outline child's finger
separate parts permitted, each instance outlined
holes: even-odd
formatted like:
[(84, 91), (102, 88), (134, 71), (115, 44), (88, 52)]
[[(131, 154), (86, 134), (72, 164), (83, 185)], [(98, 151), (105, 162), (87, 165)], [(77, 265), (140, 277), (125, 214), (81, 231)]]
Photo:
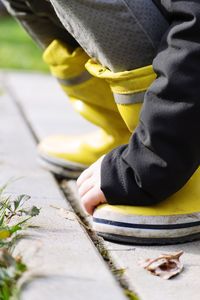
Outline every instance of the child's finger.
[(78, 191), (80, 197), (83, 197), (88, 191), (94, 187), (94, 183), (91, 177), (88, 179), (87, 179), (79, 186)]
[(84, 181), (91, 177), (93, 173), (92, 169), (90, 168), (87, 169), (81, 173), (81, 174), (77, 180), (77, 186), (80, 187)]
[(82, 198), (82, 203), (85, 209), (88, 214), (92, 215), (95, 209), (101, 202), (100, 198), (99, 200), (100, 194), (99, 196), (95, 187), (94, 187), (88, 191)]

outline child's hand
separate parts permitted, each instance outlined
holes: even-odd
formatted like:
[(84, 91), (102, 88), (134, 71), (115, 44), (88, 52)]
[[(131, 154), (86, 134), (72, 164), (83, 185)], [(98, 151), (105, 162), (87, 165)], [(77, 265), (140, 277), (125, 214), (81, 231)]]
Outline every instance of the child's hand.
[(101, 180), (101, 163), (103, 159), (103, 157), (102, 157), (98, 160), (87, 169), (81, 174), (77, 181), (78, 189), (79, 194), (86, 212), (92, 215), (94, 211), (95, 208), (99, 205), (107, 202), (105, 197), (101, 189), (100, 190)]

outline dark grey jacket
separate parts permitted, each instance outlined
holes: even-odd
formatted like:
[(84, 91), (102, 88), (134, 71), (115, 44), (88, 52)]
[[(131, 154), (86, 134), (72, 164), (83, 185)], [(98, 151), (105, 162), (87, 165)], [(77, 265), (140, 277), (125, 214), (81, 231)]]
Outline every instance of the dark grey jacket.
[(169, 20), (170, 24), (169, 28), (162, 40), (156, 57), (153, 63), (154, 69), (158, 76), (154, 83), (147, 92), (145, 98), (139, 124), (128, 145), (119, 147), (107, 155), (103, 161), (102, 166), (102, 183), (101, 187), (107, 199), (110, 204), (147, 205), (156, 203), (171, 195), (184, 186), (187, 181), (192, 175), (198, 167), (200, 163), (200, 0), (155, 0), (157, 4)]

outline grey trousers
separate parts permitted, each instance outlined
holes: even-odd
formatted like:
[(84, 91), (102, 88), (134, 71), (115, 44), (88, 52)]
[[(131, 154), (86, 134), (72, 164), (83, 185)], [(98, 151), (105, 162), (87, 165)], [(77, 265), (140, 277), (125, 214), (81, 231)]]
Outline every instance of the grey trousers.
[(38, 0), (2, 0), (8, 10), (21, 24), (41, 47), (45, 48), (55, 39), (59, 39), (75, 47), (79, 45), (87, 52), (90, 57), (94, 58), (114, 72), (130, 70), (151, 64), (162, 37), (168, 26), (168, 24), (164, 17), (151, 0)]

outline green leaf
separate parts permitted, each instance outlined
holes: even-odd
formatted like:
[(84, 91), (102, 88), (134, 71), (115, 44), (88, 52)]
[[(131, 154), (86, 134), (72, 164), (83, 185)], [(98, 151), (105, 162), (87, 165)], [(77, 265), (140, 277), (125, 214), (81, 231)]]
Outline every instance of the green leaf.
[(16, 211), (19, 207), (25, 205), (23, 204), (31, 198), (29, 195), (23, 194), (21, 195), (19, 195), (14, 201), (14, 210)]
[(16, 269), (18, 273), (22, 273), (26, 271), (27, 271), (27, 267), (22, 261), (21, 263), (21, 259), (18, 263), (17, 261), (16, 268)]
[(37, 206), (34, 206), (30, 209), (29, 214), (32, 218), (33, 217), (38, 216), (40, 212), (41, 209), (36, 207)]
[(22, 227), (18, 224), (15, 225), (9, 228), (9, 230), (11, 234), (15, 233), (20, 230), (22, 230)]

